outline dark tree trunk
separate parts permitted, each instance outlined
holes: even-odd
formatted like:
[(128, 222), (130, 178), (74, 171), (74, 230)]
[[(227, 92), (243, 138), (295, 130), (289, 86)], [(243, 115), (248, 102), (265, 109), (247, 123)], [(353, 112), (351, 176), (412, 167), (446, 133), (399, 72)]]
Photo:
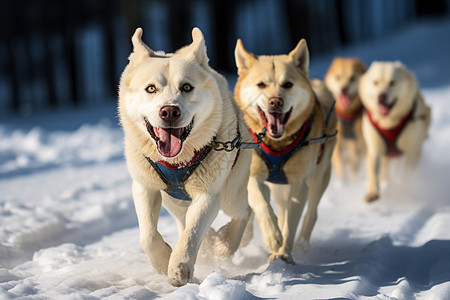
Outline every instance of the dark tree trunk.
[(212, 2), (212, 6), (214, 25), (213, 33), (214, 39), (214, 43), (212, 65), (219, 70), (228, 71), (234, 70), (234, 61), (233, 56), (235, 43), (236, 41), (234, 24), (236, 23), (235, 14), (236, 2), (233, 0), (216, 0)]

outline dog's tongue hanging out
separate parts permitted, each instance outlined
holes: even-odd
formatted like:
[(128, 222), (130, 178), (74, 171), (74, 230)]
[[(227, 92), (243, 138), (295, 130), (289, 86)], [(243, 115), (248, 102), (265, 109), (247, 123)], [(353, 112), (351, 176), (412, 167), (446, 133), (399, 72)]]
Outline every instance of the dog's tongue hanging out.
[(166, 157), (173, 157), (177, 155), (181, 151), (182, 145), (182, 141), (181, 137), (185, 129), (186, 128), (155, 128), (159, 139), (157, 143), (158, 148), (158, 152), (162, 155)]
[(346, 107), (350, 106), (351, 102), (351, 98), (347, 95), (341, 94), (339, 97), (339, 101), (341, 105), (344, 108), (348, 108)]
[(284, 131), (285, 123), (285, 115), (287, 114), (281, 113), (268, 113), (267, 116), (267, 121), (268, 125), (267, 128), (269, 132), (270, 135), (277, 137), (282, 135)]

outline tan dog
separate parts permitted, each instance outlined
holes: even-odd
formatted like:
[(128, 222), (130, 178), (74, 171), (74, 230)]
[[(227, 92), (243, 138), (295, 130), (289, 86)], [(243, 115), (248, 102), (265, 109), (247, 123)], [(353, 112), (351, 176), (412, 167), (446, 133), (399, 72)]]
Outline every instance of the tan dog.
[(363, 134), (367, 147), (367, 179), (368, 191), (365, 197), (366, 202), (371, 202), (379, 198), (380, 194), (379, 181), (379, 172), (382, 158), (390, 159), (404, 154), (406, 165), (404, 178), (408, 177), (416, 167), (420, 158), (422, 145), (427, 137), (431, 118), (431, 110), (425, 103), (418, 86), (415, 76), (400, 62), (373, 62), (360, 81), (359, 92), (366, 111), (363, 117), (362, 126)]
[[(125, 134), (125, 152), (128, 168), (133, 180), (132, 191), (139, 223), (141, 246), (148, 256), (155, 270), (160, 273), (168, 275), (173, 286), (181, 286), (191, 280), (198, 251), (204, 237), (220, 208), (233, 219), (218, 231), (214, 242), (215, 254), (222, 256), (231, 255), (238, 247), (250, 213), (247, 200), (247, 185), (252, 151), (239, 151), (236, 147), (225, 151), (217, 151), (222, 142), (232, 141), (238, 137), (251, 141), (251, 136), (224, 78), (209, 67), (203, 35), (198, 28), (192, 30), (193, 43), (172, 54), (151, 51), (141, 40), (142, 31), (139, 27), (132, 38), (134, 49), (120, 80), (119, 105), (120, 118)], [(179, 231), (179, 239), (172, 251), (156, 228), (162, 203), (175, 218)]]
[(365, 157), (365, 148), (364, 141), (362, 136), (361, 123), (363, 108), (358, 92), (358, 88), (359, 80), (366, 70), (364, 63), (360, 59), (354, 58), (335, 58), (332, 62), (326, 74), (325, 79), (326, 85), (333, 95), (336, 100), (336, 111), (338, 118), (338, 134), (336, 147), (332, 158), (333, 168), (338, 176), (342, 179), (346, 179), (348, 175), (354, 180), (357, 176), (361, 160)]
[[(317, 80), (312, 82), (308, 79), (309, 65), (309, 52), (305, 40), (301, 40), (295, 49), (287, 55), (271, 56), (255, 56), (244, 49), (242, 42), (238, 39), (235, 51), (235, 56), (239, 76), (235, 90), (235, 97), (244, 112), (245, 119), (254, 133), (260, 133), (267, 127), (267, 134), (260, 149), (256, 150), (253, 154), (249, 184), (249, 203), (253, 210), (260, 227), (263, 241), (271, 253), (270, 261), (279, 257), (289, 263), (294, 263), (291, 254), (297, 229), (305, 204), (308, 203), (308, 209), (304, 219), (298, 242), (307, 245), (317, 217), (317, 205), (329, 181), (331, 168), (331, 157), (336, 140), (330, 137), (335, 134), (337, 120), (333, 109), (334, 101), (323, 83)], [(275, 201), (278, 214), (277, 219), (270, 203), (271, 196)], [(267, 186), (266, 181), (271, 182)]]

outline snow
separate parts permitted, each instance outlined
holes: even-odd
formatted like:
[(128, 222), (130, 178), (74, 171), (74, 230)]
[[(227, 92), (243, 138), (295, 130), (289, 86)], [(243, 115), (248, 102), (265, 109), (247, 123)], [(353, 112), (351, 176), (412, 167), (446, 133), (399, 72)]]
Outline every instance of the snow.
[[(2, 116), (0, 127), (0, 299), (310, 299), (450, 299), (450, 205), (448, 182), (450, 159), (446, 154), (450, 146), (450, 44), (448, 38), (450, 31), (450, 18), (418, 23), (382, 39), (336, 51), (325, 57), (312, 56), (311, 75), (322, 77), (333, 55), (361, 56), (367, 64), (372, 60), (401, 59), (417, 74), (427, 102), (432, 106), (432, 125), (418, 170), (410, 183), (402, 185), (398, 177), (393, 183), (383, 185), (383, 198), (370, 206), (363, 201), (365, 190), (364, 171), (356, 182), (347, 185), (333, 177), (319, 207), (319, 216), (308, 253), (295, 249), (296, 265), (289, 265), (277, 260), (267, 265), (268, 253), (255, 226), (255, 239), (229, 259), (218, 261), (208, 253), (200, 253), (196, 266), (193, 283), (179, 288), (172, 287), (165, 276), (156, 274), (139, 245), (137, 221), (131, 196), (131, 182), (123, 157), (122, 129), (118, 128), (115, 107), (109, 105), (58, 112), (44, 112), (28, 117)], [(163, 209), (158, 228), (172, 247), (178, 236), (174, 219)], [(219, 215), (217, 222), (223, 222), (227, 216)]]

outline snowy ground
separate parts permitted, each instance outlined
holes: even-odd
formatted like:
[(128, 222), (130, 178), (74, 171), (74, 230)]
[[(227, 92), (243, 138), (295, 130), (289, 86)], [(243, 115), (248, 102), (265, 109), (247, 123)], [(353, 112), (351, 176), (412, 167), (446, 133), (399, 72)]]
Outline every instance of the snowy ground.
[[(139, 246), (137, 222), (131, 197), (131, 183), (122, 154), (122, 131), (116, 124), (114, 106), (58, 113), (45, 113), (26, 118), (2, 117), (0, 125), (0, 299), (233, 299), (450, 299), (450, 214), (449, 179), (450, 159), (447, 155), (450, 144), (450, 19), (421, 23), (381, 40), (339, 51), (326, 57), (312, 56), (312, 75), (322, 77), (333, 55), (360, 56), (368, 63), (374, 59), (402, 59), (417, 75), (426, 99), (433, 109), (433, 120), (431, 130), (416, 177), (408, 186), (393, 184), (385, 186), (382, 200), (370, 205), (363, 203), (365, 188), (363, 172), (359, 181), (346, 185), (333, 179), (320, 205), (318, 220), (308, 253), (295, 252), (296, 266), (277, 261), (270, 265), (266, 263), (268, 256), (258, 234), (250, 245), (240, 250), (231, 259), (218, 263), (203, 255), (197, 262), (193, 283), (180, 288), (173, 288), (164, 276), (156, 274)], [(163, 210), (158, 228), (172, 246), (177, 239), (176, 227), (172, 218)]]

